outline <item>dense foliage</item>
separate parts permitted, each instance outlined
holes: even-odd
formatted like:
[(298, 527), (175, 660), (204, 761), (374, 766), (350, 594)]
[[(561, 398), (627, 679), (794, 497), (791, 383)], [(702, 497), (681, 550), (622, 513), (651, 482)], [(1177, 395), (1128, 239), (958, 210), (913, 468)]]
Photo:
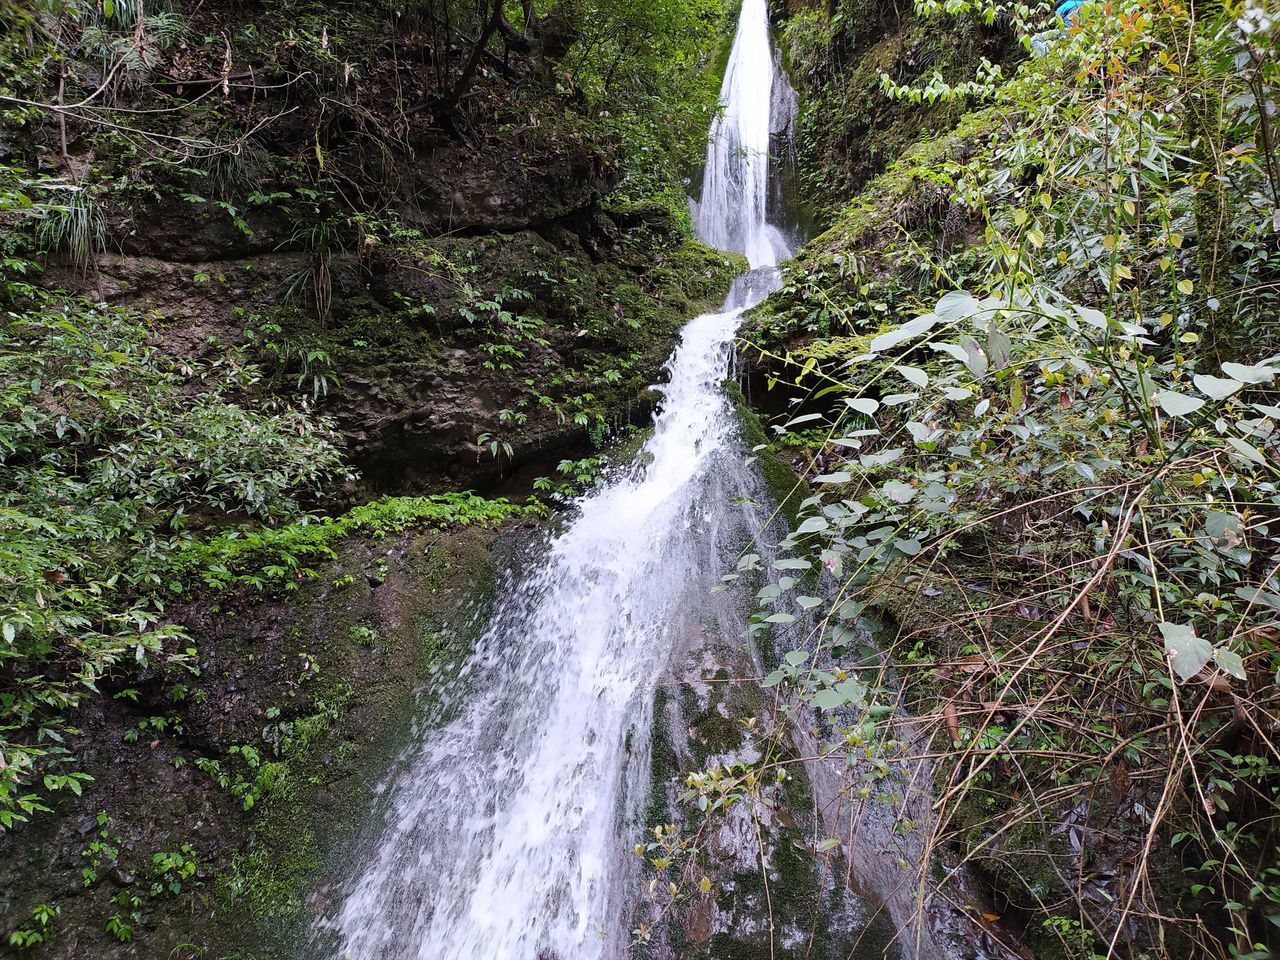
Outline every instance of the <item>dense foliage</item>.
[(805, 201), (824, 217), (835, 213), (857, 190), (920, 139), (948, 129), (964, 114), (964, 105), (956, 100), (931, 99), (922, 107), (880, 95), (883, 77), (922, 91), (931, 81), (958, 83), (973, 79), (976, 67), (986, 59), (1007, 60), (1016, 49), (1007, 29), (995, 27), (980, 17), (949, 18), (945, 28), (908, 4), (892, 4), (874, 0), (837, 0), (829, 4), (803, 4), (782, 23), (780, 33), (794, 85), (801, 96), (796, 138), (801, 191)]
[[(53, 127), (47, 163), (82, 191), (71, 194), (81, 229), (49, 234), (83, 263), (104, 238), (91, 222), (106, 192), (129, 185), (139, 200), (157, 186), (196, 177), (199, 195), (219, 201), (243, 230), (245, 204), (280, 206), (286, 198), (261, 189), (256, 200), (246, 199), (265, 180), (303, 182), (310, 193), (291, 198), (297, 234), (321, 261), (361, 240), (361, 217), (393, 207), (406, 189), (404, 165), (429, 131), (472, 150), (496, 140), (576, 148), (593, 145), (606, 155), (624, 206), (662, 203), (683, 211), (679, 179), (700, 158), (717, 86), (708, 64), (726, 24), (722, 0), (681, 3), (477, 0), (425, 0), (377, 4), (293, 2), (269, 4), (249, 23), (234, 6), (176, 3), (154, 6), (125, 1), (103, 4), (8, 2), (0, 12), (6, 68), (0, 98), (7, 123)], [(117, 160), (82, 171), (85, 149)], [(286, 143), (295, 149), (287, 160), (274, 154)]]
[(562, 64), (598, 111), (598, 115), (623, 147), (624, 177), (615, 202), (622, 206), (639, 206), (657, 199), (683, 214), (687, 205), (686, 189), (680, 175), (702, 161), (710, 121), (716, 106), (718, 79), (709, 68), (709, 55), (726, 31), (726, 4), (721, 0), (659, 0), (582, 2), (573, 11), (582, 34)]
[[(689, 796), (710, 811), (745, 798), (771, 798), (793, 759), (787, 730), (816, 724), (823, 737), (816, 761), (839, 772), (850, 810), (867, 797), (898, 812), (906, 883), (928, 890), (933, 851), (954, 869), (976, 866), (989, 885), (995, 911), (974, 928), (1001, 918), (1041, 956), (1274, 956), (1280, 919), (1275, 812), (1280, 792), (1280, 754), (1275, 747), (1280, 599), (1280, 340), (1275, 326), (1278, 206), (1271, 116), (1277, 47), (1270, 14), (1250, 3), (1196, 16), (1177, 2), (1088, 5), (1078, 23), (1009, 80), (886, 79), (884, 89), (906, 100), (943, 100), (972, 110), (949, 135), (919, 145), (858, 196), (787, 270), (787, 287), (755, 316), (744, 351), (769, 371), (772, 388), (792, 397), (769, 452), (792, 461), (808, 486), (796, 531), (770, 554), (750, 551), (730, 579), (763, 577), (752, 633), (785, 654), (763, 685), (775, 694), (776, 723), (759, 723), (761, 762), (692, 775)], [(658, 839), (663, 867), (694, 863), (687, 840)], [(950, 5), (962, 17), (1029, 19), (1024, 12)]]

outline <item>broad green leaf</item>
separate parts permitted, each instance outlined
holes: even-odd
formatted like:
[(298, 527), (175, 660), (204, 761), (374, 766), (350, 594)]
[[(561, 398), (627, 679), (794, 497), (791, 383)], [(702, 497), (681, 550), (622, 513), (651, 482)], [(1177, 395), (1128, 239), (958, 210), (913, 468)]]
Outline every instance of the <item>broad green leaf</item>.
[(939, 299), (934, 309), (934, 313), (940, 318), (950, 321), (963, 319), (976, 315), (981, 309), (981, 303), (970, 293), (961, 289), (949, 292)]
[(1226, 379), (1205, 375), (1196, 374), (1193, 379), (1196, 388), (1214, 400), (1222, 400), (1234, 394), (1244, 387), (1244, 383), (1233, 379)]
[(874, 338), (869, 345), (868, 349), (873, 353), (879, 353), (928, 331), (938, 322), (939, 318), (937, 314), (931, 313), (917, 317), (895, 329), (886, 332)]
[(886, 497), (893, 502), (901, 504), (908, 503), (916, 494), (916, 488), (907, 483), (897, 480), (890, 480), (884, 484), (883, 491)]
[(1002, 369), (1009, 364), (1012, 354), (1012, 343), (1009, 337), (996, 326), (993, 319), (988, 330), (987, 354), (994, 366), (998, 369)]
[(813, 695), (812, 702), (815, 707), (824, 710), (829, 710), (841, 707), (846, 704), (846, 700), (843, 694), (830, 688), (820, 690)]
[(1236, 596), (1253, 605), (1265, 605), (1280, 613), (1280, 595), (1260, 587), (1237, 587), (1234, 592)]
[(897, 365), (893, 368), (915, 386), (922, 388), (928, 385), (929, 379), (928, 374), (923, 370), (916, 367), (904, 365)]
[(918, 445), (937, 441), (943, 435), (943, 431), (928, 426), (917, 421), (911, 421), (905, 425), (913, 440)]
[(918, 399), (920, 395), (914, 392), (908, 393), (886, 395), (882, 401), (885, 406), (896, 406)]
[(832, 640), (835, 645), (846, 645), (855, 642), (858, 638), (858, 632), (854, 627), (838, 624), (833, 627), (832, 632)]
[(967, 352), (959, 344), (947, 342), (932, 342), (927, 345), (936, 351), (945, 353), (954, 359), (962, 363), (966, 363), (968, 358)]
[(856, 600), (848, 600), (841, 604), (837, 612), (837, 616), (842, 619), (853, 619), (859, 616), (865, 608), (865, 602)]
[(1247, 365), (1231, 362), (1222, 363), (1222, 371), (1230, 378), (1253, 384), (1259, 384), (1268, 383), (1275, 378), (1277, 372), (1276, 368), (1262, 365)]
[(1158, 624), (1163, 637), (1166, 655), (1170, 658), (1173, 670), (1184, 682), (1199, 673), (1213, 656), (1213, 647), (1208, 641), (1197, 636), (1191, 626), (1162, 622)]
[(858, 412), (869, 416), (874, 414), (880, 408), (880, 403), (877, 399), (865, 397), (859, 397), (857, 398), (846, 398), (845, 402), (849, 407)]
[(858, 706), (864, 706), (868, 687), (856, 678), (849, 678), (835, 685), (835, 689), (843, 695), (848, 703)]
[(1242, 680), (1246, 679), (1246, 673), (1242, 658), (1234, 652), (1224, 647), (1219, 647), (1214, 652), (1214, 661), (1223, 671), (1236, 678)]
[(807, 651), (799, 650), (793, 650), (786, 653), (784, 657), (786, 663), (792, 666), (799, 666), (808, 660), (809, 655)]
[(1243, 538), (1242, 526), (1236, 514), (1211, 509), (1206, 515), (1204, 523), (1205, 534), (1219, 546), (1234, 547), (1240, 544)]
[(796, 618), (793, 615), (785, 613), (776, 613), (765, 618), (764, 622), (768, 623), (783, 624), (789, 624), (794, 623)]
[(1228, 437), (1227, 440), (1231, 445), (1240, 455), (1249, 460), (1264, 466), (1268, 465), (1268, 460), (1262, 452), (1252, 445), (1241, 439), (1234, 437)]
[(821, 598), (809, 596), (799, 596), (795, 598), (797, 604), (807, 611), (819, 606), (824, 602)]
[(775, 560), (773, 565), (775, 569), (784, 570), (806, 570), (810, 569), (812, 565), (810, 561), (802, 559), (791, 558)]
[(1075, 306), (1074, 311), (1080, 319), (1091, 326), (1101, 330), (1106, 330), (1108, 327), (1108, 322), (1106, 316), (1100, 311), (1091, 308), (1080, 306)]
[(903, 455), (905, 448), (892, 448), (880, 452), (861, 455), (859, 459), (862, 466), (868, 469), (886, 465), (895, 461)]
[(1025, 388), (1021, 376), (1014, 376), (1010, 382), (1009, 401), (1009, 411), (1016, 412), (1021, 409), (1025, 400)]
[(829, 522), (825, 517), (817, 516), (805, 519), (797, 529), (795, 533), (800, 534), (812, 533), (827, 530), (830, 526)]
[(1180, 417), (1187, 416), (1195, 412), (1205, 405), (1206, 400), (1167, 390), (1162, 390), (1155, 395), (1156, 401), (1163, 410), (1170, 415)]
[(970, 372), (975, 378), (980, 379), (986, 374), (989, 366), (986, 354), (973, 337), (967, 336), (959, 340), (966, 353), (966, 365)]

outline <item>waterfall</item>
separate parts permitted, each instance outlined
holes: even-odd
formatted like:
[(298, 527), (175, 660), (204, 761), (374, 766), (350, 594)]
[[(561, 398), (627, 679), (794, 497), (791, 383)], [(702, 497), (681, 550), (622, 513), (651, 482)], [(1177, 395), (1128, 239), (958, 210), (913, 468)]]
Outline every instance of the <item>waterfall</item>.
[(721, 112), (711, 127), (705, 167), (703, 194), (697, 209), (696, 222), (699, 238), (715, 248), (743, 253), (752, 268), (774, 266), (789, 254), (788, 244), (781, 232), (769, 222), (771, 186), (770, 157), (774, 133), (789, 137), (795, 109), (795, 96), (774, 54), (770, 39), (766, 0), (744, 0), (720, 95)]
[(774, 289), (785, 241), (767, 222), (769, 117), (775, 69), (763, 0), (745, 0), (725, 82), (726, 109), (714, 128), (698, 225), (706, 241), (746, 252), (756, 270), (737, 281), (723, 312), (698, 317), (687, 324), (666, 369), (670, 373), (652, 435), (635, 464), (581, 499), (572, 520), (547, 545), (534, 568), (503, 588), (487, 630), (462, 672), (468, 685), (464, 703), (453, 718), (429, 732), (390, 787), (385, 823), (366, 863), (359, 864), (337, 912), (320, 923), (324, 954), (350, 960), (608, 960), (626, 955), (637, 878), (631, 856), (647, 782), (653, 687), (678, 638), (710, 611), (710, 591), (743, 533), (744, 517), (732, 502), (755, 487), (736, 442), (734, 417), (720, 389), (741, 312)]

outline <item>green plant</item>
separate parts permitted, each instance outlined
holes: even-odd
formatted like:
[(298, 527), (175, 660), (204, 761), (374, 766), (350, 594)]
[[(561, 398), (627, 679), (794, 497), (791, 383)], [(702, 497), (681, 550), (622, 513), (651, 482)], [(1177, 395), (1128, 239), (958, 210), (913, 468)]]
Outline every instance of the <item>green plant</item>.
[(374, 647), (380, 642), (381, 637), (377, 629), (365, 624), (354, 624), (348, 631), (349, 639), (353, 642), (365, 647)]
[(332, 306), (332, 285), (331, 266), (334, 255), (346, 251), (350, 245), (351, 222), (339, 210), (332, 197), (323, 191), (298, 186), (295, 190), (296, 198), (287, 208), (294, 230), (288, 244), (300, 246), (310, 254), (310, 266), (296, 272), (286, 283), (286, 299), (295, 298), (305, 289), (309, 295), (310, 303), (320, 323), (328, 322)]
[(47, 941), (51, 933), (52, 927), (60, 912), (60, 908), (55, 904), (39, 903), (32, 910), (30, 918), (21, 926), (11, 932), (8, 938), (9, 945), (20, 950), (26, 950), (39, 946)]
[(260, 356), (268, 361), (269, 367), (275, 374), (296, 377), (296, 388), (307, 388), (313, 402), (329, 395), (330, 389), (339, 383), (330, 353), (322, 347), (301, 337), (286, 335), (281, 323), (266, 320), (255, 329), (246, 331), (246, 339)]
[[(476, 441), (477, 446), (482, 449), (487, 449), (491, 457), (495, 460), (500, 460), (504, 454), (508, 460), (514, 459), (514, 448), (510, 442), (487, 432), (478, 435)], [(476, 458), (479, 459), (479, 453)]]
[(324, 425), (295, 410), (266, 415), (227, 401), (224, 394), (253, 384), (252, 366), (192, 363), (176, 366), (148, 345), (146, 328), (122, 312), (30, 291), (0, 335), (0, 452), (9, 467), (0, 486), (0, 564), (11, 603), (0, 619), (0, 667), (21, 669), (25, 682), (0, 691), (7, 729), (0, 737), (0, 827), (8, 828), (44, 806), (27, 784), (78, 792), (85, 775), (68, 768), (75, 762), (62, 744), (66, 713), (112, 674), (153, 664), (179, 670), (188, 659), (181, 629), (163, 621), (158, 596), (174, 582), (169, 572), (192, 537), (186, 525), (189, 511), (215, 509), (268, 517), (297, 515), (297, 493), (316, 489), (339, 471), (339, 456)]
[(149, 891), (153, 897), (166, 896), (176, 896), (182, 892), (184, 884), (196, 875), (198, 869), (195, 850), (189, 844), (183, 844), (177, 852), (157, 851), (151, 858), (150, 873), (153, 880)]
[(41, 187), (46, 190), (56, 190), (57, 200), (43, 205), (39, 212), (37, 235), (42, 247), (61, 251), (73, 265), (86, 272), (95, 266), (96, 257), (105, 247), (105, 219), (99, 205), (89, 188), (77, 185), (65, 185), (46, 181)]
[(101, 868), (115, 865), (120, 856), (122, 842), (120, 838), (111, 834), (110, 828), (112, 820), (103, 810), (96, 815), (96, 823), (99, 828), (96, 835), (81, 852), (81, 857), (87, 861), (87, 865), (80, 870), (85, 888), (91, 886), (99, 880)]
[(120, 943), (126, 943), (132, 941), (134, 931), (132, 926), (121, 914), (117, 913), (109, 917), (105, 925), (105, 931)]
[[(803, 479), (798, 519), (773, 552), (748, 548), (727, 581), (763, 581), (749, 630), (771, 663), (763, 682), (778, 704), (763, 729), (821, 730), (815, 761), (841, 780), (842, 797), (930, 811), (920, 850), (941, 849), (982, 868), (1040, 941), (1070, 957), (1184, 949), (1207, 956), (1270, 956), (1274, 950), (1276, 749), (1253, 736), (1269, 722), (1280, 651), (1276, 532), (1280, 527), (1280, 358), (1269, 317), (1276, 263), (1250, 239), (1276, 230), (1268, 161), (1245, 159), (1264, 136), (1233, 19), (1208, 15), (1192, 23), (1176, 3), (1100, 8), (943, 137), (913, 149), (842, 212), (835, 226), (789, 267), (785, 287), (751, 319), (744, 351), (768, 370), (769, 384), (804, 412), (781, 416), (755, 452), (787, 460)], [(772, 776), (786, 766), (781, 734), (758, 737), (749, 769), (694, 771), (687, 803), (773, 803)], [(1105, 888), (1106, 907), (1081, 877), (1099, 874), (1120, 855), (1141, 880)], [(1220, 123), (1209, 129), (1194, 114), (1209, 85), (1223, 95)], [(903, 861), (925, 891), (937, 882), (926, 855)], [(1168, 888), (1165, 848), (1176, 843), (1186, 885)], [(1210, 157), (1192, 150), (1197, 137), (1210, 138)], [(956, 229), (969, 237), (965, 251), (953, 250)]]

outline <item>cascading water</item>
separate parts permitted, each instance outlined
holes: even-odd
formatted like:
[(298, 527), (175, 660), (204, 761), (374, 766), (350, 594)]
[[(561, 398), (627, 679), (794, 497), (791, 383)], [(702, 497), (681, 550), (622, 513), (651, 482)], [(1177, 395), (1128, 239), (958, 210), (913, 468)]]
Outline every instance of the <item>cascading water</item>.
[(770, 39), (766, 0), (744, 0), (720, 95), (722, 111), (710, 129), (703, 193), (697, 212), (696, 224), (700, 238), (713, 247), (745, 254), (752, 268), (774, 266), (791, 253), (784, 235), (769, 223), (771, 137), (775, 130), (789, 130), (795, 102), (785, 75), (776, 64)]
[[(335, 916), (321, 924), (339, 957), (360, 960), (605, 960), (625, 955), (634, 878), (628, 853), (644, 791), (653, 685), (679, 637), (706, 601), (708, 574), (718, 574), (724, 545), (742, 526), (729, 504), (751, 484), (736, 447), (733, 417), (720, 389), (739, 316), (776, 286), (776, 270), (768, 268), (739, 279), (723, 312), (698, 317), (688, 324), (668, 365), (670, 378), (652, 436), (634, 467), (579, 501), (577, 517), (548, 545), (540, 570), (511, 587), (465, 668), (466, 701), (454, 718), (429, 734), (393, 786), (385, 828)], [(703, 239), (722, 248), (746, 251), (753, 267), (772, 267), (787, 251), (781, 234), (766, 223), (770, 113), (775, 73), (764, 0), (745, 0), (724, 86), (725, 113), (715, 124), (698, 224)]]

